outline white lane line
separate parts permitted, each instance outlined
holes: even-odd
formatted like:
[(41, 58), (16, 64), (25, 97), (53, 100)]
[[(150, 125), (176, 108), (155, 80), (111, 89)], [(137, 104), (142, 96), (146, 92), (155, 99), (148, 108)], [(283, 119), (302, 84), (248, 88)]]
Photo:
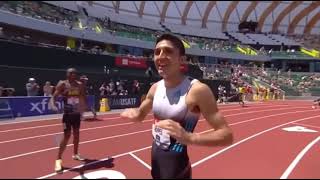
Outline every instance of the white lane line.
[(129, 153), (129, 155), (130, 155), (138, 161), (143, 165), (150, 170), (151, 170), (151, 166), (149, 165), (141, 159), (132, 153)]
[[(23, 118), (34, 118), (34, 120), (19, 120), (17, 121), (13, 120), (16, 122), (0, 122), (0, 128), (3, 125), (19, 124), (24, 123), (28, 123), (42, 121), (46, 120), (49, 121), (54, 120), (58, 120), (62, 118), (62, 114), (56, 114), (55, 117), (40, 118), (41, 116), (25, 117)], [(108, 112), (106, 113), (99, 113), (97, 114), (98, 116), (99, 117), (107, 115), (117, 114), (121, 114), (118, 112)], [(91, 117), (94, 115), (91, 115), (85, 114), (84, 117)]]
[[(58, 133), (53, 133), (41, 135), (36, 136), (32, 136), (28, 137), (15, 139), (3, 141), (0, 142), (0, 144), (16, 142), (18, 141), (32, 139), (45, 137), (55, 135), (59, 135), (64, 133), (60, 132)], [(94, 130), (104, 128), (120, 126), (134, 124), (134, 122), (130, 122), (126, 123), (122, 123), (111, 125), (104, 126), (98, 127), (96, 127), (84, 129), (79, 130), (82, 132), (83, 131)], [(278, 109), (270, 109), (257, 111), (253, 111), (241, 113), (233, 114), (224, 116), (227, 117), (238, 115), (248, 114), (260, 112), (264, 112), (276, 110), (283, 110), (294, 109), (298, 109), (296, 108), (282, 108)], [(142, 122), (149, 122), (153, 120), (151, 120), (145, 120)], [(200, 122), (202, 121), (204, 120), (200, 120)]]
[[(17, 131), (25, 130), (34, 129), (47, 127), (56, 126), (60, 126), (63, 124), (61, 123), (57, 123), (55, 124), (45, 125), (30, 127), (25, 128), (21, 128), (6, 130), (0, 131), (0, 133), (4, 133), (8, 132)], [(104, 120), (102, 121), (106, 120), (121, 119), (121, 118), (119, 115), (118, 117), (103, 118)], [(146, 116), (150, 116), (153, 114), (149, 114)]]
[(320, 136), (318, 136), (318, 137), (308, 144), (296, 157), (288, 167), (285, 172), (284, 172), (280, 178), (281, 179), (287, 179), (288, 177), (299, 162), (303, 157), (312, 147), (313, 146), (320, 140)]
[[(42, 128), (55, 126), (59, 126), (63, 123), (57, 123), (55, 124), (45, 125), (30, 127), (25, 128), (21, 128), (6, 130), (0, 131), (0, 133), (3, 133), (17, 131), (26, 130), (33, 129)], [(103, 118), (106, 120), (119, 119), (122, 117), (111, 117), (109, 118)]]
[(259, 136), (273, 130), (286, 125), (290, 124), (294, 122), (304, 121), (305, 120), (312, 119), (318, 117), (320, 117), (320, 115), (316, 115), (318, 116), (307, 117), (309, 118), (304, 118), (296, 120), (279, 125), (273, 127), (255, 134), (246, 138), (231, 145), (223, 149), (208, 156), (192, 164), (192, 167), (198, 166), (198, 165), (203, 163), (216, 156), (226, 151), (239, 145), (243, 143)]
[[(41, 135), (28, 137), (24, 138), (14, 139), (13, 140), (1, 141), (0, 144), (2, 144), (7, 143), (20, 141), (25, 140), (38, 138), (50, 136), (64, 134), (61, 132), (59, 133), (54, 133)], [(107, 128), (112, 127), (122, 126), (127, 125), (134, 124), (134, 122), (130, 122), (126, 123), (122, 123), (111, 125), (97, 127), (82, 129), (80, 129), (80, 132), (92, 130)], [(147, 122), (154, 121), (152, 120), (146, 120), (141, 123)]]
[[(289, 124), (293, 122), (297, 122), (305, 120), (310, 119), (317, 117), (319, 117), (320, 115), (316, 116), (314, 116), (306, 118), (296, 120), (283, 124), (282, 124), (278, 126), (273, 127), (273, 129), (275, 129), (282, 126)], [(89, 164), (77, 166), (68, 170), (63, 171), (66, 172), (67, 172), (77, 168), (90, 165), (95, 164), (101, 161), (108, 159), (108, 158), (104, 159), (101, 159), (103, 160), (93, 162)], [(57, 175), (56, 173), (52, 173), (41, 177), (36, 179), (40, 179), (49, 178), (55, 175)], [(212, 155), (212, 157), (209, 157), (211, 158), (220, 154), (229, 149), (230, 146)], [(147, 146), (149, 147), (146, 147), (132, 151), (131, 152), (131, 154), (132, 153), (148, 149), (152, 148), (150, 147), (152, 146)], [(251, 138), (249, 137), (243, 140), (238, 142), (238, 144), (240, 144), (239, 142), (243, 143), (243, 142), (247, 141), (248, 138)], [(206, 160), (202, 159), (200, 163), (198, 160), (198, 164), (202, 163)], [(126, 155), (130, 153), (130, 152), (125, 153), (119, 155), (122, 155), (120, 156)], [(113, 157), (115, 158), (118, 157), (121, 157), (118, 155), (117, 155)], [(261, 134), (265, 133), (265, 131), (263, 131), (259, 133)], [(201, 132), (202, 133), (206, 132), (209, 130)], [(192, 167), (196, 166), (193, 163)], [(270, 129), (266, 130), (266, 131), (270, 131)], [(257, 136), (257, 134), (253, 135), (256, 136)], [(235, 144), (231, 145), (233, 147), (234, 145)], [(209, 159), (207, 156), (207, 160), (208, 160)], [(281, 114), (283, 114), (282, 112)], [(272, 131), (272, 128), (271, 129)]]
[[(28, 128), (11, 129), (7, 130), (0, 131), (0, 133), (7, 132), (22, 130), (32, 129), (51, 126), (57, 126), (62, 124), (60, 123), (55, 123), (57, 124), (53, 124), (41, 126), (35, 126)], [(46, 120), (58, 120), (62, 118), (62, 114), (61, 117), (51, 118), (47, 118), (35, 120), (26, 121), (16, 122), (6, 123), (0, 124), (0, 128), (1, 126), (2, 125), (15, 124), (19, 123), (23, 123), (34, 122)], [(239, 106), (233, 106), (229, 105), (231, 106), (226, 106), (229, 108), (225, 108), (220, 111), (225, 112), (235, 110), (241, 110), (244, 108), (239, 108)], [(255, 109), (263, 107), (270, 107), (285, 106), (289, 106), (287, 105), (272, 105), (274, 106), (268, 105), (265, 105), (261, 106), (256, 106), (249, 109)], [(106, 120), (122, 118), (119, 116), (115, 117), (111, 117), (109, 118), (107, 117), (102, 119)], [(85, 115), (85, 117), (89, 117), (89, 115)], [(149, 113), (148, 116), (153, 114), (151, 113)], [(237, 107), (233, 109), (232, 109), (233, 107)], [(118, 113), (113, 113), (116, 114), (120, 114)], [(103, 114), (106, 115), (108, 114)]]
[(303, 126), (314, 128), (320, 129), (320, 126), (316, 126), (307, 124), (299, 123), (291, 123), (293, 124)]
[[(84, 164), (76, 166), (67, 170), (64, 170), (63, 173), (64, 173), (77, 169), (87, 166), (88, 166), (99, 163), (99, 162), (108, 160), (111, 158), (109, 157), (96, 161), (91, 162), (87, 164)], [(134, 153), (148, 149), (152, 148), (150, 147), (152, 146), (148, 146), (143, 148), (142, 148), (120, 154), (113, 156), (111, 157), (113, 158), (117, 158), (127, 155), (131, 153), (131, 154)], [(53, 174), (49, 174), (38, 178), (36, 179), (43, 179), (51, 177), (55, 175), (57, 175), (57, 173), (51, 173)]]
[[(41, 149), (43, 150), (34, 151), (26, 153), (16, 155), (3, 158), (0, 159), (0, 161), (8, 160), (11, 159), (21, 157), (38, 153), (53, 150), (58, 149), (58, 147), (51, 147), (53, 148)], [(141, 133), (149, 131), (151, 131), (151, 129), (146, 129), (148, 130), (134, 132), (130, 133), (117, 135), (115, 136), (111, 136), (103, 138), (92, 140), (81, 142), (80, 143), (80, 144), (84, 144), (88, 143), (93, 142), (119, 137), (130, 135), (134, 134)], [(296, 112), (291, 112), (276, 114), (268, 116), (264, 116), (257, 118), (255, 118), (239, 122), (232, 124), (234, 125), (252, 121), (265, 118), (266, 117), (270, 117), (287, 114), (302, 112), (309, 112), (307, 111), (294, 111)], [(68, 144), (67, 147), (72, 146), (74, 145), (72, 144)], [(204, 119), (199, 120), (202, 121), (204, 121)], [(206, 131), (211, 131), (212, 129), (208, 130)], [(314, 110), (308, 110), (311, 111), (316, 111)], [(235, 115), (237, 115), (236, 113)], [(231, 116), (230, 114), (229, 116)]]
[[(86, 144), (88, 143), (100, 141), (110, 139), (126, 136), (137, 134), (145, 132), (151, 131), (151, 129), (146, 129), (148, 130), (137, 131), (129, 133), (106, 137), (92, 140), (81, 142), (78, 144)], [(58, 147), (51, 147), (53, 148), (41, 149), (43, 150), (34, 151), (27, 153), (17, 155), (4, 158), (1, 158), (0, 161), (2, 161), (16, 158), (29, 155), (38, 153), (53, 150), (60, 148)], [(74, 145), (72, 144), (70, 144), (66, 146), (68, 147)]]

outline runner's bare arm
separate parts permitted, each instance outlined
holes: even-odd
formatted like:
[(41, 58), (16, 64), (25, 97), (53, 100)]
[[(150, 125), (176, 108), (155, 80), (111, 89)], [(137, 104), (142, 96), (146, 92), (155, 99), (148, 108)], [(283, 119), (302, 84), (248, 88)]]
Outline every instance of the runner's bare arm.
[(59, 111), (58, 110), (55, 104), (56, 100), (56, 99), (62, 92), (65, 85), (63, 81), (59, 81), (51, 98), (50, 99), (50, 108), (55, 111)]
[(193, 100), (195, 106), (199, 107), (200, 111), (204, 117), (212, 127), (213, 129), (204, 133), (191, 133), (186, 131), (179, 123), (172, 120), (171, 119), (163, 120), (157, 123), (157, 126), (167, 130), (169, 135), (173, 137), (178, 141), (183, 144), (194, 144), (208, 146), (212, 146), (227, 145), (233, 143), (233, 136), (232, 132), (224, 118), (218, 111), (216, 102), (211, 90), (208, 86), (202, 83), (197, 83), (192, 86), (188, 96)]
[(82, 109), (82, 111), (84, 111), (88, 110), (88, 104), (86, 96), (86, 87), (84, 83), (79, 82), (80, 84), (80, 98), (84, 100), (83, 101), (79, 101), (83, 103), (81, 104), (80, 105)]
[(145, 99), (141, 104), (139, 108), (133, 108), (127, 109), (123, 112), (121, 113), (121, 117), (126, 118), (128, 118), (134, 121), (140, 122), (144, 120), (148, 113), (151, 111), (153, 102), (154, 95), (156, 88), (156, 84), (158, 83), (156, 83), (152, 85), (147, 94)]
[(196, 83), (190, 92), (190, 96), (195, 99), (195, 101), (201, 112), (206, 121), (212, 126), (213, 130), (203, 133), (191, 133), (190, 140), (191, 144), (204, 145), (208, 146), (225, 145), (231, 144), (233, 141), (233, 134), (231, 129), (228, 125), (223, 116), (218, 110), (215, 98), (210, 88), (206, 84), (200, 83)]

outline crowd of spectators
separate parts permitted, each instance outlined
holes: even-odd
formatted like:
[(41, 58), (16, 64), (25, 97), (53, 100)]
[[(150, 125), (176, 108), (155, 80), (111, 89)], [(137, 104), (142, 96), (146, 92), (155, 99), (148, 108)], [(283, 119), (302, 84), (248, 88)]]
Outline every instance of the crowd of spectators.
[[(70, 27), (70, 29), (74, 28), (83, 28), (87, 30), (97, 31), (95, 27), (99, 26), (99, 32), (107, 31), (112, 34), (145, 41), (155, 41), (158, 36), (166, 30), (160, 31), (118, 23), (118, 22), (111, 21), (109, 17), (101, 18), (90, 17), (88, 16), (84, 18), (82, 14), (80, 13), (42, 2), (32, 1), (2, 1), (0, 4), (0, 9), (42, 20), (48, 21)], [(214, 39), (184, 35), (180, 35), (193, 47), (196, 46), (203, 50), (214, 51), (229, 51), (235, 49), (237, 42), (232, 38), (226, 40)], [(295, 57), (304, 56), (300, 52), (289, 47), (285, 49), (284, 47), (280, 48), (280, 51), (273, 51), (273, 49), (265, 49), (263, 46), (256, 51), (260, 55), (287, 55)], [(291, 37), (298, 42), (300, 42), (307, 47), (312, 48), (319, 49), (320, 39), (319, 35), (295, 35)], [(96, 54), (109, 54), (108, 50), (102, 47), (96, 46), (86, 46), (82, 44), (79, 49), (88, 52)], [(83, 23), (80, 27), (79, 22)], [(65, 47), (69, 49), (71, 48)]]
[[(71, 28), (80, 28), (79, 22), (83, 22), (82, 27), (83, 29), (96, 31), (96, 25), (98, 25), (101, 31), (107, 31), (114, 35), (123, 36), (136, 39), (147, 41), (155, 41), (158, 36), (165, 31), (158, 31), (119, 23), (112, 21), (108, 17), (100, 18), (87, 17), (85, 22), (82, 17), (79, 13), (59, 7), (51, 5), (46, 3), (34, 1), (3, 1), (0, 5), (0, 9), (7, 10), (13, 13), (19, 14), (31, 17), (38, 19), (44, 20), (63, 25), (67, 26)], [(205, 50), (216, 51), (228, 51), (233, 47), (235, 43), (231, 40), (225, 41), (227, 40), (211, 39), (207, 38), (190, 36), (182, 35), (183, 38), (192, 45), (198, 46), (200, 48)], [(93, 27), (88, 27), (90, 25)]]
[(4, 10), (8, 10), (13, 13), (30, 17), (41, 20), (49, 21), (55, 23), (70, 26), (74, 25), (75, 19), (76, 21), (77, 14), (76, 12), (60, 7), (36, 1), (1, 1), (0, 4), (0, 9)]
[[(97, 97), (116, 96), (139, 95), (141, 95), (141, 84), (138, 80), (134, 80), (132, 81), (121, 79), (123, 80), (116, 80), (116, 81), (112, 79), (104, 81), (100, 87), (93, 85), (87, 77), (88, 76), (83, 75), (78, 79), (83, 82), (83, 77), (85, 77), (85, 85), (87, 90), (86, 90), (88, 95), (96, 95)], [(27, 96), (52, 96), (54, 92), (56, 86), (49, 81), (46, 81), (43, 85), (39, 84), (35, 78), (31, 77), (31, 79), (30, 77), (25, 85), (25, 91)], [(13, 88), (9, 88), (6, 86), (0, 86), (0, 97), (15, 96), (15, 89)], [(99, 94), (96, 94), (97, 91), (99, 91)]]
[[(270, 72), (269, 72), (262, 67), (260, 68), (254, 66), (249, 68), (235, 65), (229, 65), (226, 67), (222, 65), (205, 64), (199, 66), (204, 73), (204, 78), (213, 79), (231, 79), (233, 85), (235, 86), (246, 83), (245, 82), (243, 77), (253, 76), (262, 81), (274, 86), (278, 86), (282, 84), (293, 87), (302, 92), (309, 88), (315, 87), (318, 85), (319, 75), (312, 75), (303, 77), (300, 81), (279, 74), (271, 76)], [(79, 28), (79, 22), (81, 18), (78, 12), (76, 12), (42, 2), (32, 1), (0, 1), (0, 9), (12, 12), (18, 14), (67, 26), (71, 28)], [(112, 33), (112, 34), (122, 36), (148, 41), (153, 41), (163, 32), (123, 24), (111, 21), (108, 17), (102, 19), (90, 17), (89, 20), (98, 24), (102, 29)], [(186, 40), (193, 46), (197, 46), (204, 50), (215, 51), (228, 51), (236, 46), (236, 42), (231, 39), (227, 40), (212, 39), (206, 38), (182, 35), (182, 37)], [(102, 94), (107, 95), (113, 94), (122, 95), (130, 94), (130, 91), (135, 92), (135, 91), (123, 88), (123, 81), (113, 83), (116, 87), (113, 87), (112, 82), (105, 83), (100, 89), (104, 89)], [(295, 35), (291, 37), (298, 42), (302, 42), (307, 47), (319, 49), (320, 39), (319, 35)], [(108, 48), (98, 45), (86, 44), (86, 42), (81, 42), (77, 50), (83, 52), (94, 54), (110, 54)], [(37, 42), (43, 46), (51, 46), (62, 47), (68, 50), (74, 50), (64, 44), (47, 44), (47, 42)], [(32, 41), (33, 36), (25, 35), (12, 37), (16, 40)], [(262, 46), (258, 51), (259, 54), (270, 54), (275, 53), (271, 50), (266, 50)], [(295, 56), (297, 52), (289, 48), (280, 50)], [(5, 92), (5, 94), (13, 94), (12, 89), (6, 90), (2, 87), (1, 93)], [(190, 57), (189, 63), (194, 64), (200, 64), (191, 58)], [(3, 28), (0, 26), (0, 37), (4, 36)], [(126, 56), (135, 57), (134, 55), (126, 54)], [(48, 87), (53, 85), (48, 82)]]
[(295, 90), (300, 93), (305, 93), (309, 92), (310, 89), (319, 87), (320, 83), (320, 74), (316, 73), (300, 74), (295, 74), (289, 73), (290, 71), (286, 72), (288, 73), (283, 73), (278, 76), (278, 78), (274, 78), (273, 80), (280, 84), (287, 86)]
[(320, 35), (311, 34), (307, 35), (309, 34), (304, 34), (300, 35), (296, 34), (297, 35), (292, 35), (288, 37), (296, 41), (297, 42), (301, 43), (304, 46), (310, 49), (315, 49), (319, 51), (320, 49)]

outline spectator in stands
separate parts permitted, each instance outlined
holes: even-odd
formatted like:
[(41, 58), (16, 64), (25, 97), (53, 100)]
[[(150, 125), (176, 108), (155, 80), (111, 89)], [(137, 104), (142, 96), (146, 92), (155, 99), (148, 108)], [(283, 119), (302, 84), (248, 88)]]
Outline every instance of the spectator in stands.
[(288, 77), (291, 78), (291, 69), (289, 69), (288, 72)]
[(137, 95), (139, 93), (140, 89), (140, 85), (138, 80), (134, 80), (132, 88), (132, 94)]
[(277, 76), (278, 79), (281, 74), (281, 69), (278, 69)]
[(119, 93), (120, 96), (127, 96), (128, 95), (128, 91), (126, 90), (121, 90)]
[(110, 75), (110, 70), (111, 69), (107, 68), (107, 66), (104, 66), (104, 72), (107, 76)]
[(107, 95), (111, 95), (113, 91), (111, 89), (109, 85), (107, 85), (107, 90), (106, 91)]
[(43, 87), (44, 96), (52, 96), (54, 88), (54, 86), (52, 86), (50, 81), (47, 81)]
[(275, 89), (274, 84), (271, 84), (271, 86), (269, 94), (271, 100), (274, 100), (275, 98)]
[(4, 93), (4, 89), (1, 85), (0, 87), (0, 97), (2, 97)]
[(78, 50), (80, 52), (85, 50), (85, 47), (83, 43), (81, 42), (79, 47)]
[(148, 78), (152, 78), (153, 74), (152, 69), (150, 66), (146, 71), (145, 73)]
[[(89, 80), (87, 76), (85, 75), (81, 75), (80, 78), (80, 82), (83, 84), (85, 91), (86, 94), (84, 95), (90, 95), (92, 94), (91, 89), (93, 89), (92, 86), (88, 86), (88, 80)], [(93, 115), (93, 119), (96, 119), (97, 114), (96, 113), (94, 105), (93, 107), (89, 107), (89, 105), (87, 101), (86, 97), (83, 99), (86, 109), (82, 109), (81, 115), (81, 119), (83, 119), (83, 113), (88, 110), (90, 110), (91, 111)]]
[(115, 90), (111, 92), (111, 95), (114, 96), (118, 95), (116, 90)]
[(15, 90), (15, 88), (12, 88), (8, 87), (8, 85), (6, 83), (2, 86), (0, 86), (0, 91), (3, 91), (1, 92), (0, 93), (1, 94), (0, 97), (2, 96), (3, 97), (14, 96)]
[(111, 79), (109, 83), (110, 91), (111, 93), (115, 91), (116, 90), (114, 81)]
[(120, 82), (118, 79), (116, 82), (116, 90), (118, 93), (123, 90), (123, 83), (120, 84)]
[(29, 78), (27, 85), (26, 83), (27, 96), (37, 96), (39, 91), (40, 87), (36, 82), (36, 79), (32, 78)]
[(89, 79), (88, 78), (86, 75), (81, 75), (80, 77), (80, 81), (82, 82), (85, 87), (86, 93), (86, 95), (92, 95), (94, 94), (93, 89), (94, 89), (92, 85), (89, 83), (88, 82)]
[(100, 97), (103, 98), (107, 96), (108, 94), (109, 96), (108, 91), (110, 91), (110, 89), (108, 85), (107, 86), (106, 82), (103, 82), (103, 83), (99, 89), (100, 93)]
[(13, 96), (14, 96), (15, 90), (14, 88), (7, 88), (5, 89), (7, 93), (7, 95), (8, 97)]
[(276, 86), (275, 91), (274, 95), (275, 93), (275, 98), (276, 100), (280, 99), (280, 92), (281, 94), (280, 90), (280, 86)]
[(251, 87), (248, 83), (246, 86), (246, 97), (247, 95), (246, 99), (250, 101), (254, 100), (253, 99), (253, 92), (252, 85)]
[(3, 35), (3, 29), (4, 28), (0, 27), (0, 37), (4, 36)]
[(218, 90), (218, 102), (221, 103), (225, 104), (226, 102), (226, 98), (227, 94), (226, 91), (225, 86), (221, 85), (219, 85)]

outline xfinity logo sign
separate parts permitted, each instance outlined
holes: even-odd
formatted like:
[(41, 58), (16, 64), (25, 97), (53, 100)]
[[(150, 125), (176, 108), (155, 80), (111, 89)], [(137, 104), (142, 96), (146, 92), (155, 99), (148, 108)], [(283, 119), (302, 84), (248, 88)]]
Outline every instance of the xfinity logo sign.
[[(37, 103), (30, 102), (31, 107), (30, 111), (32, 112), (35, 111), (41, 114), (44, 114), (48, 109), (49, 111), (49, 99), (42, 99), (42, 101), (40, 102), (35, 102)], [(58, 109), (62, 109), (63, 104), (60, 102), (56, 102), (56, 105)]]
[[(1, 98), (1, 100), (6, 100), (9, 104), (11, 109), (10, 110), (14, 117), (21, 117), (34, 116), (51, 114), (62, 113), (64, 108), (63, 98), (62, 97), (58, 97), (56, 103), (57, 109), (58, 107), (59, 112), (55, 112), (51, 109), (50, 108), (49, 103), (50, 105), (50, 97), (36, 96), (38, 97), (33, 96), (35, 97), (19, 97)], [(94, 96), (87, 96), (88, 107), (92, 108), (94, 107), (94, 103), (95, 101)]]

